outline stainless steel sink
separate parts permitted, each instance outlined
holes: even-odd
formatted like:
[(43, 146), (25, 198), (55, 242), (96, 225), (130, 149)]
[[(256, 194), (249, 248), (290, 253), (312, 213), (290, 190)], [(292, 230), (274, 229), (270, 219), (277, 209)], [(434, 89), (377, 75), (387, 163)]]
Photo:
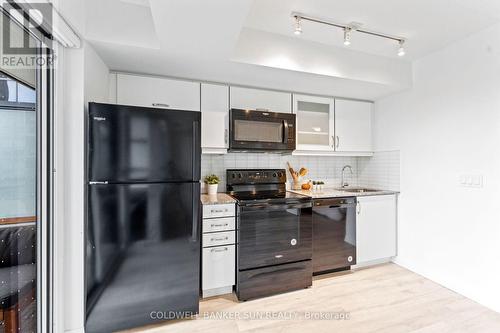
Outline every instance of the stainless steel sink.
[(351, 193), (366, 193), (375, 192), (379, 192), (380, 190), (373, 189), (361, 188), (341, 188), (338, 190)]

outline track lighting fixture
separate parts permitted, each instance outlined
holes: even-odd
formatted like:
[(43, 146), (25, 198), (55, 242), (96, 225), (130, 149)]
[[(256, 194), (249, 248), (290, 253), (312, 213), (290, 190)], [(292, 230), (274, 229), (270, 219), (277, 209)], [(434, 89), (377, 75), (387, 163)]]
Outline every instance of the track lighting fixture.
[(405, 40), (400, 40), (399, 43), (398, 56), (402, 57), (403, 56), (406, 54), (404, 46)]
[(343, 29), (344, 33), (344, 45), (349, 46), (351, 43), (352, 32), (357, 32), (369, 35), (376, 37), (392, 40), (399, 43), (399, 47), (397, 55), (401, 57), (405, 55), (406, 53), (404, 45), (406, 41), (405, 38), (401, 37), (394, 36), (365, 29), (362, 29), (360, 23), (352, 23), (348, 25), (340, 24), (322, 20), (317, 18), (311, 17), (296, 13), (292, 13), (292, 17), (295, 19), (294, 28), (294, 33), (299, 36), (302, 32), (302, 28), (301, 23), (304, 20), (318, 23)]
[(301, 18), (297, 16), (295, 17), (294, 30), (294, 34), (296, 35), (300, 35), (302, 33)]
[(351, 35), (352, 29), (349, 27), (345, 27), (344, 30), (344, 44), (345, 46), (349, 46), (351, 43)]

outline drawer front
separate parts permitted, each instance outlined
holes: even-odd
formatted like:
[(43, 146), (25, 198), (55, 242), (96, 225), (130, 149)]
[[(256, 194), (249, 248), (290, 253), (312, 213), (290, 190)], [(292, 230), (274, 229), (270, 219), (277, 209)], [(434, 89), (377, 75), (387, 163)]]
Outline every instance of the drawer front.
[(237, 276), (237, 295), (239, 300), (246, 300), (280, 293), (310, 287), (312, 284), (312, 264), (310, 260), (300, 262), (242, 271), (238, 271)]
[(205, 290), (225, 287), (235, 285), (235, 245), (229, 245), (217, 247), (207, 248), (203, 249), (202, 256), (202, 289)]
[(223, 245), (234, 244), (235, 242), (235, 231), (229, 231), (227, 232), (221, 232), (215, 233), (203, 234), (203, 242), (202, 246), (205, 248), (206, 247), (220, 246)]
[(235, 230), (235, 217), (225, 217), (227, 218), (222, 218), (204, 219), (203, 222), (203, 233), (217, 232)]
[(204, 205), (203, 208), (203, 218), (213, 218), (224, 217), (235, 216), (235, 204), (225, 204), (221, 205)]

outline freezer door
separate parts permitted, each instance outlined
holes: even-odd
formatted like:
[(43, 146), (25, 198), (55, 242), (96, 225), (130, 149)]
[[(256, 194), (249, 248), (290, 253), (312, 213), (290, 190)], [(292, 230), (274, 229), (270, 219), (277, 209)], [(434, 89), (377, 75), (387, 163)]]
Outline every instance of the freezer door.
[(116, 183), (143, 182), (198, 181), (200, 178), (201, 138), (200, 120), (200, 112), (170, 110), (96, 103), (89, 103), (88, 133), (88, 149), (89, 181)]
[(86, 237), (86, 267), (87, 311), (86, 332), (112, 332), (129, 328), (158, 322), (165, 313), (174, 313), (181, 316), (198, 312), (200, 264), (200, 183), (164, 183), (162, 184), (131, 184), (89, 185), (89, 212)]

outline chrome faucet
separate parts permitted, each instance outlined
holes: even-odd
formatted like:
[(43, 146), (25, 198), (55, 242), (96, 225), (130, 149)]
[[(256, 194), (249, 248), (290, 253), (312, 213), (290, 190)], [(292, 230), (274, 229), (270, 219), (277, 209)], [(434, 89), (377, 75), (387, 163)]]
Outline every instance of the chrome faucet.
[(350, 185), (345, 181), (345, 175), (344, 173), (346, 169), (349, 169), (352, 176), (353, 175), (353, 171), (351, 166), (350, 165), (346, 165), (342, 168), (341, 181), (341, 187), (344, 188)]

